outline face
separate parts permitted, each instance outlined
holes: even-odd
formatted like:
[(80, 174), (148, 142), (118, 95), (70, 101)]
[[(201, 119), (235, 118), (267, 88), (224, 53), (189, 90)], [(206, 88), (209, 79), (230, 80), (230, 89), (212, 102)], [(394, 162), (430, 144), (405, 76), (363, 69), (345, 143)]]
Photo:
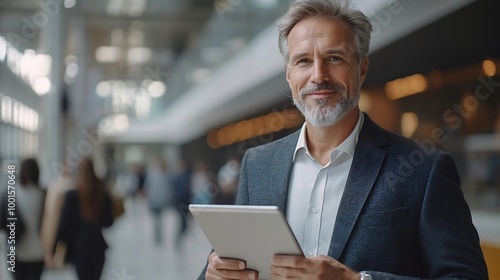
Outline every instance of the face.
[(340, 20), (331, 20), (323, 18), (311, 18), (302, 21), (295, 25), (288, 37), (289, 62), (285, 67), (287, 80), (291, 89), (294, 103), (304, 116), (307, 122), (318, 127), (332, 126), (358, 105), (360, 85), (364, 82), (368, 65), (368, 59), (364, 58), (360, 63), (357, 59), (354, 44), (354, 33), (347, 24)]

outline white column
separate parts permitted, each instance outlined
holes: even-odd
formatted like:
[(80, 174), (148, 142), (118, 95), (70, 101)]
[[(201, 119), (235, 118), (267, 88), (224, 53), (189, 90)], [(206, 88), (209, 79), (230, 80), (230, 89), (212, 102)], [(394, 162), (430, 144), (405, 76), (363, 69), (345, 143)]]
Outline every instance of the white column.
[(64, 6), (57, 1), (39, 1), (42, 8), (39, 12), (47, 17), (46, 21), (40, 20), (40, 23), (47, 23), (40, 26), (40, 47), (38, 52), (46, 54), (50, 56), (52, 60), (49, 78), (51, 82), (51, 89), (43, 98), (41, 107), (42, 121), (40, 129), (40, 146), (39, 161), (41, 169), (41, 183), (45, 186), (57, 177), (57, 171), (54, 167), (58, 163), (63, 163), (63, 153), (64, 147), (63, 142), (61, 104), (61, 95), (64, 83), (63, 77), (65, 69), (64, 61), (65, 55), (65, 26), (66, 22)]

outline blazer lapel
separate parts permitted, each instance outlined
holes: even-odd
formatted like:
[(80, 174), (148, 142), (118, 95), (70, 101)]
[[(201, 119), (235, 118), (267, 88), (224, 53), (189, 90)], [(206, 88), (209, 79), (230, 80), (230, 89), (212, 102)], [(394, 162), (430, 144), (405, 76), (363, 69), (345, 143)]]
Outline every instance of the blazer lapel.
[(272, 173), (271, 189), (269, 193), (271, 205), (277, 205), (286, 217), (288, 190), (290, 180), (290, 176), (293, 164), (293, 156), (300, 131), (300, 130), (283, 139), (285, 141), (280, 145), (278, 147), (271, 158), (274, 169)]
[(353, 160), (339, 208), (336, 220), (328, 255), (338, 260), (344, 248), (367, 198), (376, 179), (385, 156), (385, 151), (379, 147), (386, 145), (383, 129), (379, 128), (365, 113), (363, 126), (359, 136)]

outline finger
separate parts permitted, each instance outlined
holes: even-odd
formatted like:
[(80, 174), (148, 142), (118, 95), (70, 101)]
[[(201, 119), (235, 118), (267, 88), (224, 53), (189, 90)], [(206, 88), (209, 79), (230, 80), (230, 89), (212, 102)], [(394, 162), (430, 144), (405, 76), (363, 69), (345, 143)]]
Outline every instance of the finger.
[(246, 262), (241, 260), (235, 259), (219, 258), (217, 254), (214, 251), (209, 257), (209, 264), (216, 269), (237, 270), (244, 270), (246, 267)]
[(286, 279), (290, 279), (299, 278), (304, 275), (304, 269), (297, 268), (283, 267), (273, 266), (275, 265), (271, 266), (271, 275), (279, 276), (281, 277), (285, 277)]
[(273, 257), (272, 264), (273, 266), (282, 267), (299, 268), (303, 268), (307, 267), (307, 264), (308, 260), (304, 257), (300, 256), (280, 255), (276, 255), (274, 256)]
[(241, 279), (250, 280), (248, 279), (257, 280), (258, 278), (258, 274), (256, 271), (250, 270), (242, 270), (240, 271), (234, 270), (216, 269), (210, 266), (207, 269), (206, 275), (206, 279), (208, 280), (229, 279)]

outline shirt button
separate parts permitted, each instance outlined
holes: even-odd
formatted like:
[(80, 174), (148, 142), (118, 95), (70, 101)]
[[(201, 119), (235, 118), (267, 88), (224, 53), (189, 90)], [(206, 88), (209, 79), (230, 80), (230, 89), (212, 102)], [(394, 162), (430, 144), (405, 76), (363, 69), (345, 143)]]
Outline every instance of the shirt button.
[(311, 257), (313, 256), (313, 252), (309, 251), (308, 250), (307, 254), (310, 258)]
[(318, 213), (319, 209), (317, 207), (313, 207), (315, 208), (312, 208), (313, 213), (316, 213), (314, 214)]

